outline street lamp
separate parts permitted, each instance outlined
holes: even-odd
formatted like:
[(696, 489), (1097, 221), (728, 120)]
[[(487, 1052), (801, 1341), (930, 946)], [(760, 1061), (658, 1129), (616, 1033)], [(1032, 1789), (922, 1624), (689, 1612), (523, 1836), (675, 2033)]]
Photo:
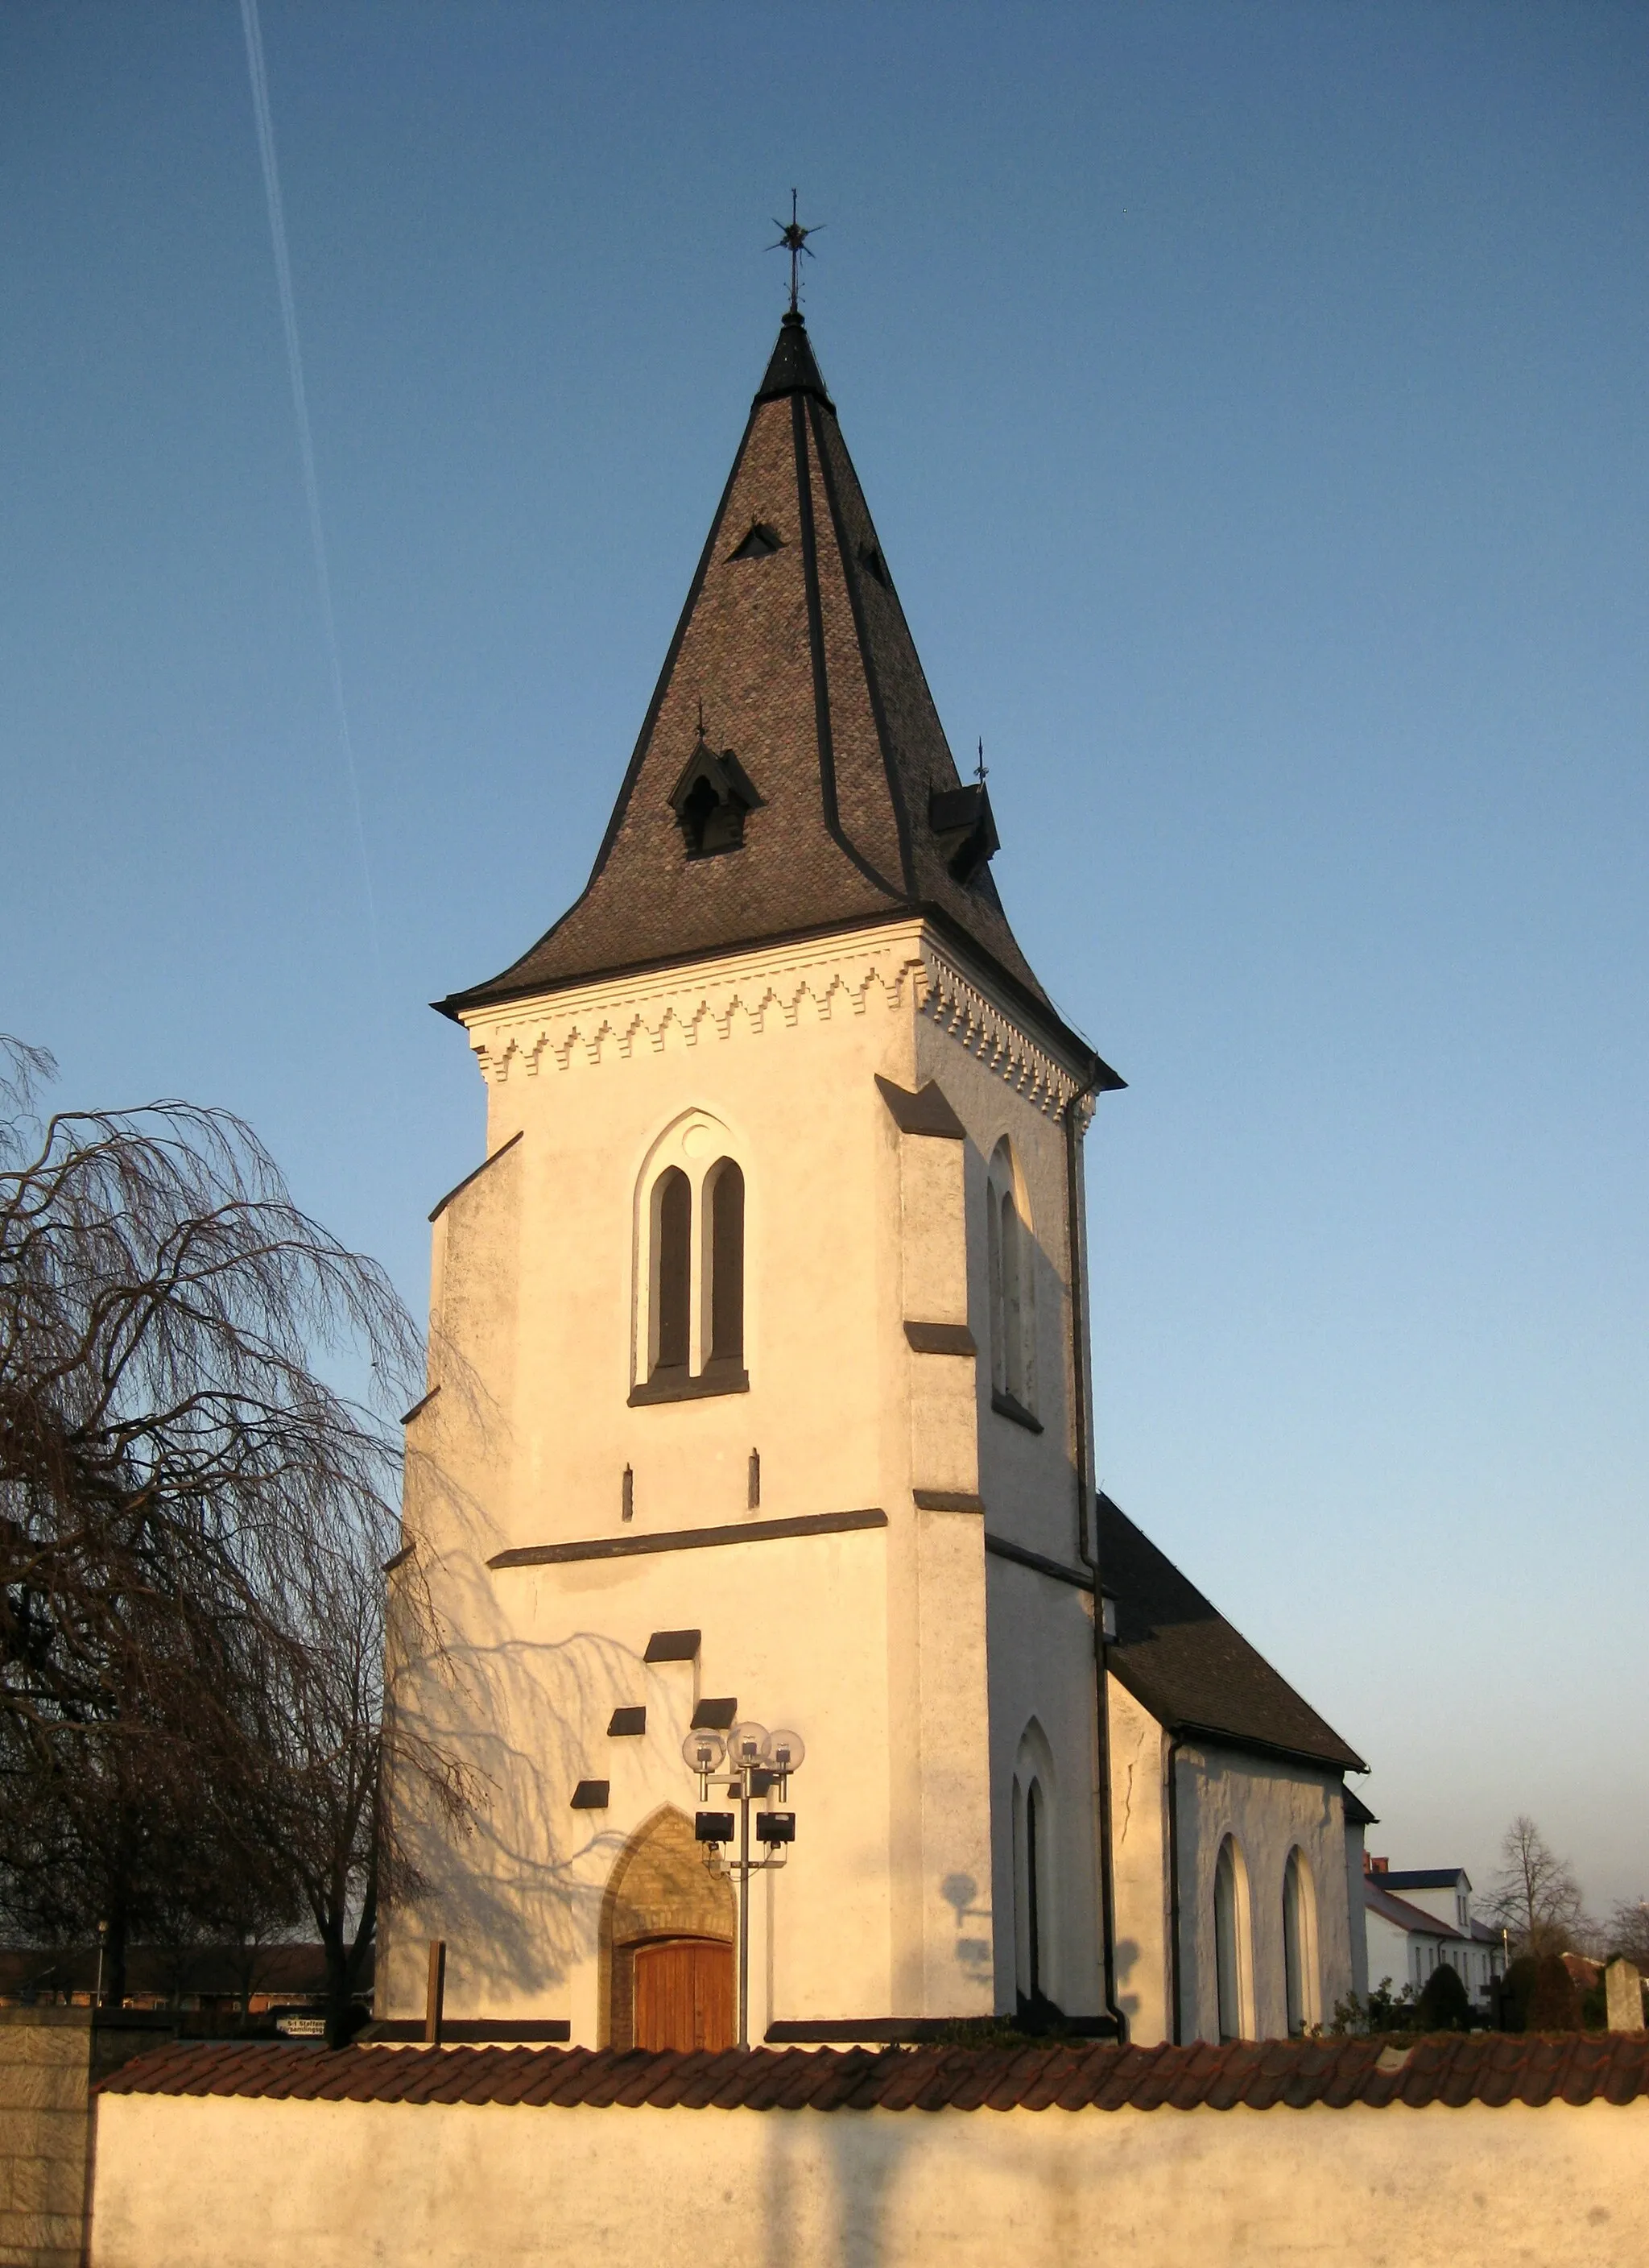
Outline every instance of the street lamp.
[(713, 1779), (738, 1803), (738, 1857), (726, 1855), (736, 1829), (732, 1812), (700, 1809), (696, 1818), (696, 1838), (704, 1848), (704, 1864), (712, 1874), (734, 1875), (738, 1881), (738, 2044), (748, 2048), (749, 1881), (753, 1873), (783, 1867), (795, 1833), (794, 1813), (786, 1808), (757, 1812), (755, 1836), (767, 1855), (752, 1859), (750, 1803), (769, 1794), (776, 1782), (780, 1806), (786, 1805), (789, 1778), (805, 1762), (806, 1748), (800, 1734), (786, 1728), (770, 1732), (755, 1720), (741, 1720), (726, 1735), (708, 1727), (690, 1730), (681, 1744), (684, 1761), (699, 1779), (701, 1805), (708, 1802)]

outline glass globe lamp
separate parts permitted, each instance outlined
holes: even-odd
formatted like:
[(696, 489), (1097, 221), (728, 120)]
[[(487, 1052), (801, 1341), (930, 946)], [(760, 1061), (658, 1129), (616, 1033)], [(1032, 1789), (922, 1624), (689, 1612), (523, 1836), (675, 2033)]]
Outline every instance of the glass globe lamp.
[(781, 1775), (787, 1777), (799, 1769), (806, 1758), (806, 1746), (801, 1735), (791, 1729), (775, 1729), (769, 1736), (769, 1760), (771, 1769)]
[(730, 1766), (735, 1770), (762, 1768), (770, 1764), (769, 1737), (767, 1728), (755, 1720), (742, 1720), (734, 1727), (728, 1739), (726, 1754)]
[(713, 1729), (696, 1728), (688, 1732), (681, 1744), (681, 1755), (689, 1770), (703, 1777), (713, 1773), (720, 1768), (727, 1754), (727, 1742), (720, 1733)]

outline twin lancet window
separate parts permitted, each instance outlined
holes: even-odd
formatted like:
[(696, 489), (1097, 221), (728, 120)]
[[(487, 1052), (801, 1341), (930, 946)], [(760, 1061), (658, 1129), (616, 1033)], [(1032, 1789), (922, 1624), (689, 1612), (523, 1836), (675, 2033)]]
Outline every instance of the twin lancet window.
[[(696, 1116), (664, 1138), (644, 1179), (640, 1210), (634, 1403), (745, 1390), (745, 1178), (737, 1160), (723, 1153), (701, 1174), (696, 1161), (725, 1130)], [(992, 1398), (995, 1408), (1040, 1432), (1035, 1414), (1035, 1343), (1032, 1240), (1023, 1210), (1009, 1144), (1004, 1139), (991, 1160), (987, 1181), (987, 1233)]]
[[(644, 1274), (640, 1287), (637, 1377), (632, 1403), (744, 1390), (748, 1383), (744, 1364), (745, 1182), (740, 1164), (724, 1154), (699, 1178), (675, 1163), (665, 1165), (648, 1187), (641, 1225)], [(702, 1147), (705, 1128), (689, 1127), (682, 1147)]]

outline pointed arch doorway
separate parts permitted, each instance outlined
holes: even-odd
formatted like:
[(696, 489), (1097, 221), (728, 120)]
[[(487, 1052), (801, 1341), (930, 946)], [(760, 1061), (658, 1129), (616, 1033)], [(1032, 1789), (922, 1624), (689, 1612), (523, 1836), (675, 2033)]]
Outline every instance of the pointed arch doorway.
[(634, 1834), (615, 1862), (602, 1900), (600, 1946), (604, 2043), (621, 2049), (719, 2049), (732, 2045), (735, 2029), (733, 1975), (736, 1909), (730, 1883), (707, 1871), (689, 1820), (674, 1807), (662, 1807)]

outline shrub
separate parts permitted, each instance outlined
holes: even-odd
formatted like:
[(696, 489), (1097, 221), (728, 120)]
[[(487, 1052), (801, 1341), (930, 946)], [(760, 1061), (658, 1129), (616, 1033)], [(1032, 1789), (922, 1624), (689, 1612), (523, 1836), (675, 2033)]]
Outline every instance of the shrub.
[(1524, 1955), (1512, 1963), (1506, 1977), (1513, 2029), (1523, 2031), (1570, 2031), (1580, 2029), (1581, 2015), (1579, 1993), (1561, 1957), (1554, 1953), (1542, 1955)]
[(1427, 1981), (1417, 2004), (1418, 2028), (1424, 2032), (1470, 2030), (1473, 2014), (1469, 1996), (1457, 1971), (1447, 1962), (1440, 1962)]

